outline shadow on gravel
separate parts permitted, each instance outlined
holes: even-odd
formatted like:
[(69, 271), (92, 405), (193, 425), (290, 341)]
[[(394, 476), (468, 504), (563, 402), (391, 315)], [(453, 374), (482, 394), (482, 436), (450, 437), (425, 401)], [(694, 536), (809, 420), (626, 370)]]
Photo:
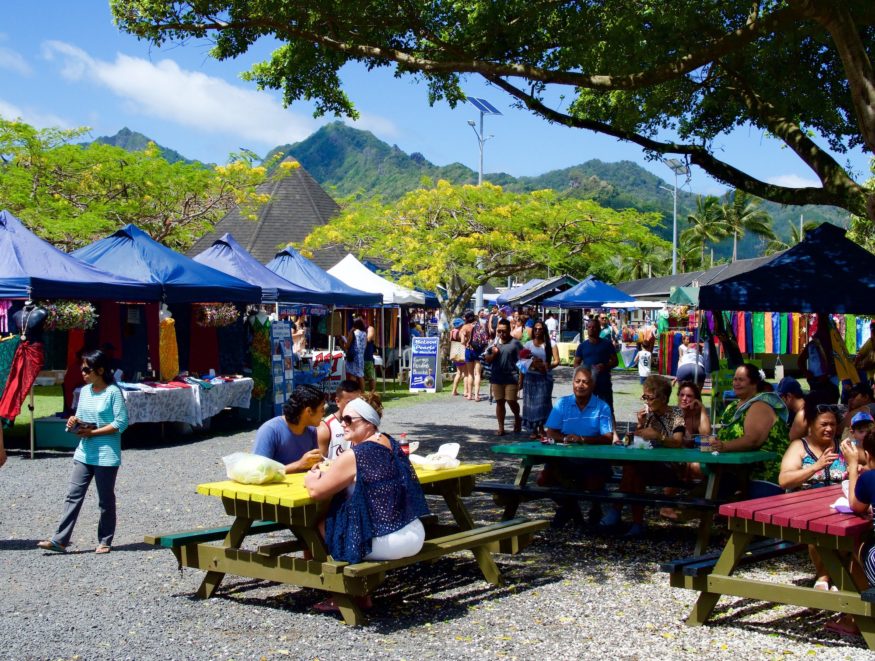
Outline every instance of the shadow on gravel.
[[(39, 552), (36, 545), (41, 539), (4, 539), (0, 541), (0, 551), (26, 551)], [(44, 553), (47, 555), (53, 555), (53, 553)]]
[[(514, 563), (521, 555), (505, 562), (500, 555), (497, 561), (507, 584), (497, 587), (486, 582), (473, 558), (452, 557), (397, 570), (373, 594), (374, 608), (367, 612), (369, 622), (368, 627), (384, 634), (402, 631), (434, 621), (465, 617), (469, 609), (509, 595), (522, 593), (559, 580), (559, 577), (544, 575), (538, 568), (540, 562)], [(242, 579), (238, 582), (227, 582), (215, 597), (238, 603), (296, 613), (312, 612), (312, 606), (326, 598), (326, 593), (316, 590), (280, 585), (266, 581)], [(286, 591), (279, 594), (260, 596), (243, 596), (247, 593), (273, 587)], [(190, 592), (177, 595), (192, 600), (197, 599)], [(340, 615), (333, 616), (340, 622)]]

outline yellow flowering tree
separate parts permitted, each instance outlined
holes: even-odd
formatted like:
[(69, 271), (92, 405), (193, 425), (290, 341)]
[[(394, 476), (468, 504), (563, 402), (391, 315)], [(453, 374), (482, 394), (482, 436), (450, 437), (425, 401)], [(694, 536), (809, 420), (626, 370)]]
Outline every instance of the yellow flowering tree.
[(9, 210), (40, 236), (66, 249), (76, 248), (108, 234), (128, 223), (134, 223), (155, 239), (179, 250), (185, 250), (231, 209), (239, 205), (244, 215), (253, 217), (258, 207), (270, 197), (257, 189), (271, 176), (283, 176), (298, 164), (284, 163), (270, 176), (266, 167), (253, 165), (244, 155), (232, 155), (229, 164), (214, 166), (184, 162), (168, 163), (153, 143), (141, 152), (130, 152), (118, 147), (98, 143), (76, 144), (89, 129), (37, 129), (25, 123), (0, 118), (0, 207)]
[(604, 208), (592, 201), (563, 198), (551, 189), (524, 194), (506, 192), (493, 184), (454, 186), (444, 180), (411, 192), (392, 204), (382, 205), (378, 200), (356, 203), (329, 223), (316, 228), (300, 247), (306, 252), (329, 245), (338, 245), (362, 257), (390, 263), (393, 271), (402, 273), (401, 284), (435, 290), (448, 314), (457, 316), (478, 287), (493, 278), (502, 278), (521, 273), (569, 273), (581, 278), (588, 273), (600, 273), (612, 256), (625, 255), (635, 245), (654, 246), (665, 243), (650, 231), (658, 222), (658, 214), (643, 214), (633, 210), (620, 211)]

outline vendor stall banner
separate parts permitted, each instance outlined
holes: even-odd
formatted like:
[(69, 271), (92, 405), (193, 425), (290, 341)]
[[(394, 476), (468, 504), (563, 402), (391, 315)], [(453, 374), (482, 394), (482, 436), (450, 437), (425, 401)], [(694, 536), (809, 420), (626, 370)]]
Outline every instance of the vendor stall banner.
[(410, 383), (410, 392), (426, 392), (435, 393), (440, 386), (441, 377), (438, 366), (439, 337), (412, 337), (412, 353)]
[(293, 377), (293, 348), (291, 330), (291, 325), (287, 322), (276, 321), (272, 323), (270, 328), (271, 336), (272, 383), (273, 401), (276, 415), (282, 415), (282, 406), (290, 396), (294, 388)]

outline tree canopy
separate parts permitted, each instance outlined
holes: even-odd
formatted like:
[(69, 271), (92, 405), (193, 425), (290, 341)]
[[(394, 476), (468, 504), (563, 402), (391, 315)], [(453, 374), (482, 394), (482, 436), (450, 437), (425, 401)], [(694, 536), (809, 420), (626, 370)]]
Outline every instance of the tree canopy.
[(394, 271), (402, 273), (401, 284), (437, 290), (443, 306), (455, 317), (478, 287), (493, 278), (502, 278), (523, 272), (584, 274), (601, 270), (613, 256), (628, 254), (634, 249), (652, 249), (666, 244), (649, 230), (658, 220), (660, 215), (607, 209), (589, 200), (562, 199), (553, 191), (544, 190), (526, 194), (509, 193), (492, 184), (455, 186), (440, 180), (436, 185), (408, 193), (398, 201), (385, 205), (373, 200), (355, 204), (327, 224), (316, 228), (300, 247), (306, 252), (329, 245), (338, 245), (362, 257), (389, 263)]
[[(253, 167), (246, 158), (234, 158), (226, 165), (209, 167), (182, 162), (168, 163), (153, 144), (143, 151), (132, 152), (105, 144), (75, 144), (89, 129), (37, 129), (25, 123), (0, 119), (0, 208), (8, 209), (39, 235), (57, 245), (72, 249), (102, 237), (129, 223), (134, 223), (155, 239), (179, 250), (185, 250), (231, 209), (239, 204), (245, 215), (250, 215), (269, 198), (257, 190), (258, 185), (266, 181), (267, 169), (262, 166)], [(274, 176), (281, 176), (298, 165), (284, 162)]]
[[(875, 153), (875, 73), (870, 52), (875, 39), (875, 3), (869, 0), (723, 0), (719, 2), (596, 0), (563, 3), (550, 0), (443, 0), (396, 2), (361, 0), (326, 3), (278, 2), (274, 0), (109, 0), (119, 28), (159, 44), (167, 40), (210, 36), (216, 41), (211, 55), (222, 60), (244, 53), (261, 38), (281, 41), (268, 60), (255, 65), (245, 76), (264, 88), (281, 89), (286, 102), (315, 99), (317, 112), (356, 116), (353, 102), (343, 90), (339, 69), (353, 60), (372, 68), (394, 65), (397, 75), (411, 74), (425, 79), (431, 103), (445, 98), (452, 106), (464, 99), (461, 76), (475, 73), (510, 94), (519, 105), (552, 122), (597, 131), (636, 143), (651, 154), (678, 154), (733, 188), (783, 204), (833, 204), (875, 221), (875, 195), (858, 184), (838, 158), (853, 146)], [(763, 181), (720, 158), (720, 137), (742, 125), (752, 126), (783, 142), (820, 179), (821, 187), (790, 188)]]

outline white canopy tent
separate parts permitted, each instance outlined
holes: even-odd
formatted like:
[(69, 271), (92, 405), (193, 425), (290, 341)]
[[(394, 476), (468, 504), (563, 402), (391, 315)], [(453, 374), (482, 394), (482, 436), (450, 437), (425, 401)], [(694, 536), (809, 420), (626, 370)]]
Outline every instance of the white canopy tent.
[(383, 295), (383, 305), (425, 305), (425, 296), (421, 293), (398, 285), (370, 270), (351, 254), (349, 254), (327, 271), (328, 273), (350, 286), (369, 293), (378, 293)]
[[(372, 271), (350, 253), (326, 272), (348, 285), (369, 293), (380, 293), (383, 298), (383, 312), (386, 306), (417, 305), (424, 305), (426, 297), (422, 293), (398, 285)], [(403, 348), (401, 344), (402, 331), (401, 326), (401, 314), (398, 318), (399, 358), (403, 363)], [(385, 339), (380, 337), (383, 350), (382, 362), (384, 366), (382, 370), (383, 380), (383, 389), (385, 393)]]

